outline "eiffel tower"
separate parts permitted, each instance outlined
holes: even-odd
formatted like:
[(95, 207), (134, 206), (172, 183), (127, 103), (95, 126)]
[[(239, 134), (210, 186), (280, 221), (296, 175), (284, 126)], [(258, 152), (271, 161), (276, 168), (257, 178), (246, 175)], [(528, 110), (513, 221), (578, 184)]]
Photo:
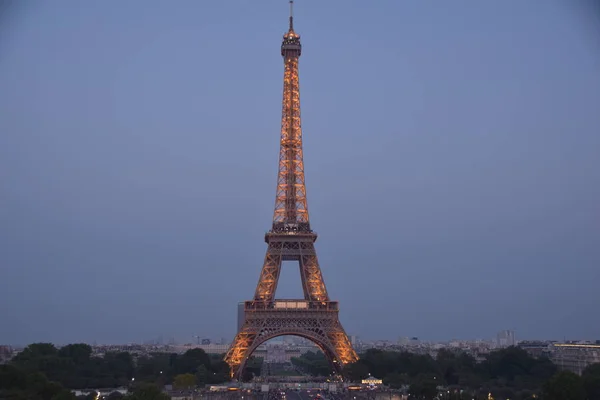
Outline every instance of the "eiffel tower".
[[(355, 362), (358, 358), (338, 318), (338, 302), (330, 300), (320, 269), (314, 245), (317, 235), (310, 227), (305, 184), (299, 92), (298, 61), (301, 54), (300, 36), (293, 29), (293, 0), (290, 4), (289, 31), (284, 34), (281, 50), (284, 62), (284, 83), (279, 162), (275, 207), (272, 228), (264, 237), (268, 246), (262, 269), (253, 300), (244, 302), (244, 321), (225, 357), (233, 378), (239, 379), (248, 358), (260, 344), (275, 337), (286, 335), (300, 336), (313, 342), (321, 349), (329, 361), (335, 373), (340, 373), (344, 364)], [(304, 299), (292, 300), (274, 299), (283, 261), (299, 261)]]

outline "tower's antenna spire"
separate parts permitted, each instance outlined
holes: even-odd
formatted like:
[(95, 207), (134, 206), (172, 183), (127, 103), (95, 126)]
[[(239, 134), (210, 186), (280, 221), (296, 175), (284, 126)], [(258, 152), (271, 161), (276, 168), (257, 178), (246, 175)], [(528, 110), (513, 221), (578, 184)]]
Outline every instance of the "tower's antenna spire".
[(289, 30), (292, 31), (293, 31), (293, 5), (294, 1), (293, 0), (289, 0), (290, 8), (289, 25)]

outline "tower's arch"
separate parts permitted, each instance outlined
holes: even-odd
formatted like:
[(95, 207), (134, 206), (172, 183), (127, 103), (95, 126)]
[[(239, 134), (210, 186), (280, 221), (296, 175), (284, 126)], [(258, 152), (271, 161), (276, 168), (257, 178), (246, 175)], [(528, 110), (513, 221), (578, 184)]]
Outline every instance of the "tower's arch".
[(273, 302), (251, 301), (245, 302), (245, 312), (244, 323), (233, 342), (225, 358), (231, 369), (232, 378), (239, 379), (248, 358), (260, 345), (269, 340), (281, 336), (296, 336), (304, 338), (316, 344), (323, 352), (336, 374), (341, 373), (343, 365), (356, 361), (358, 358), (338, 318), (338, 305), (336, 301), (314, 302), (303, 300), (277, 300)]
[(243, 376), (243, 372), (247, 361), (257, 348), (261, 345), (272, 339), (283, 336), (294, 336), (301, 337), (310, 341), (318, 347), (324, 354), (329, 363), (331, 368), (334, 373), (341, 373), (343, 363), (342, 360), (337, 358), (335, 350), (327, 339), (317, 333), (312, 333), (302, 330), (287, 329), (281, 331), (268, 333), (255, 339), (252, 345), (248, 348), (246, 356), (235, 372), (234, 376), (240, 378)]

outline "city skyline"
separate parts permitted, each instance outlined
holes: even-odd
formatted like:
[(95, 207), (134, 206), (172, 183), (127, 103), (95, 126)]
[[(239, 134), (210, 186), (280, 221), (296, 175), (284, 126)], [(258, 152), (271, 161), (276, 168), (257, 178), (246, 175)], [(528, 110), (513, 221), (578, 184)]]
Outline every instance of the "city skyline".
[[(594, 284), (600, 279), (597, 210), (600, 199), (599, 134), (600, 79), (593, 23), (585, 18), (585, 10), (561, 2), (435, 5), (382, 1), (377, 9), (340, 1), (317, 5), (307, 0), (297, 3), (295, 26), (303, 41), (300, 78), (307, 193), (323, 275), (332, 299), (342, 303), (340, 317), (348, 333), (368, 337), (416, 336), (428, 340), (466, 336), (492, 338), (502, 329), (515, 330), (518, 338), (600, 338), (600, 325), (591, 317), (600, 298)], [(158, 324), (179, 335), (202, 331), (213, 338), (234, 336), (237, 304), (251, 296), (264, 255), (263, 235), (272, 222), (281, 106), (281, 62), (278, 45), (287, 26), (287, 2), (270, 0), (259, 4), (181, 1), (176, 8), (167, 3), (134, 1), (116, 8), (108, 4), (22, 4), (3, 14), (11, 23), (4, 24), (0, 105), (7, 115), (0, 121), (4, 207), (0, 211), (0, 260), (4, 273), (0, 285), (0, 343), (63, 342), (127, 342), (154, 333)], [(283, 265), (277, 298), (302, 298), (298, 271)]]
[[(516, 332), (511, 331), (515, 337), (514, 342), (502, 344), (498, 335), (506, 330), (502, 330), (492, 337), (483, 338), (479, 337), (448, 338), (440, 340), (432, 340), (406, 335), (388, 338), (366, 338), (359, 335), (348, 334), (355, 346), (359, 345), (360, 349), (377, 348), (376, 345), (397, 346), (415, 346), (415, 344), (436, 345), (447, 345), (454, 343), (482, 344), (496, 346), (495, 348), (502, 348), (510, 346), (520, 346), (530, 344), (543, 343), (561, 345), (572, 343), (583, 344), (600, 345), (600, 339), (588, 338), (520, 338)], [(216, 346), (222, 349), (221, 355), (231, 344), (231, 338), (223, 337), (213, 337), (198, 335), (185, 336), (163, 335), (158, 335), (125, 342), (103, 342), (98, 340), (65, 342), (55, 341), (46, 341), (57, 346), (64, 346), (76, 343), (83, 343), (93, 346), (126, 346), (130, 345), (143, 346)], [(292, 335), (284, 335), (266, 341), (259, 347), (285, 344), (295, 346), (298, 340), (305, 342), (302, 346), (306, 345), (318, 348), (312, 341)], [(25, 347), (33, 343), (4, 343), (3, 345), (19, 348)]]

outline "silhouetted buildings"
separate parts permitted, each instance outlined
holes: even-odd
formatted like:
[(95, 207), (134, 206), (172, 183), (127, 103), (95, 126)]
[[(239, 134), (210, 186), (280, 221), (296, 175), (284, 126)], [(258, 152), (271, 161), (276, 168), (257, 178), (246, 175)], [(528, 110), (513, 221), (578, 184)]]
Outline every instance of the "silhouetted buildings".
[(9, 346), (2, 345), (1, 347), (0, 345), (0, 364), (2, 364), (8, 361), (12, 358), (13, 351), (11, 347)]
[(513, 346), (516, 344), (515, 339), (514, 331), (506, 330), (502, 330), (504, 331), (500, 331), (497, 335), (497, 345), (499, 348), (503, 348)]
[(581, 375), (584, 369), (588, 366), (595, 363), (600, 363), (600, 345), (588, 343), (554, 343), (551, 347), (551, 359), (561, 370), (568, 370), (577, 374)]

